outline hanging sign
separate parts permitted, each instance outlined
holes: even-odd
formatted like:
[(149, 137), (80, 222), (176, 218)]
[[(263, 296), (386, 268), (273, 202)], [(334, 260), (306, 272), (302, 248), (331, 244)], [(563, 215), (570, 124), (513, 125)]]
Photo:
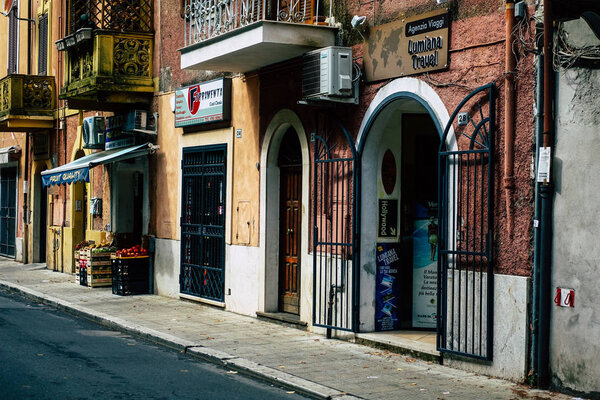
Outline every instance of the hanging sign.
[(364, 54), (364, 62), (367, 81), (375, 81), (444, 69), (448, 67), (449, 31), (449, 16), (446, 8), (371, 28), (370, 34), (367, 40), (367, 50)]
[(175, 127), (184, 127), (203, 124), (227, 121), (231, 120), (231, 79), (223, 78), (215, 80), (201, 83), (176, 90), (175, 95)]
[(378, 243), (376, 253), (377, 259), (376, 264), (377, 268), (376, 273), (376, 305), (375, 324), (376, 331), (395, 330), (399, 329), (398, 308), (398, 276), (400, 268), (400, 245), (397, 243)]

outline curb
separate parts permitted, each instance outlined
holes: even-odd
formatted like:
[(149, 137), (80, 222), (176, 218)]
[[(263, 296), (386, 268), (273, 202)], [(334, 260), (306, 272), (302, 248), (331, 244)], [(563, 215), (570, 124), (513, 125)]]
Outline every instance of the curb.
[(71, 304), (64, 300), (9, 282), (0, 280), (0, 287), (28, 299), (40, 302), (75, 316), (87, 319), (111, 329), (115, 329), (181, 352), (211, 363), (278, 386), (293, 390), (300, 394), (316, 399), (331, 400), (361, 400), (362, 398), (277, 370), (218, 350), (199, 345), (193, 342), (182, 339), (176, 336), (158, 331), (115, 317), (76, 305)]

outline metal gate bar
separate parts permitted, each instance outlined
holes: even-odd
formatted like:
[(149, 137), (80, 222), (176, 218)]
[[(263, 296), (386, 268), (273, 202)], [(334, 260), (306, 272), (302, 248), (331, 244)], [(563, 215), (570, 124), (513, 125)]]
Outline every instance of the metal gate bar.
[(226, 145), (218, 145), (184, 149), (182, 163), (182, 183), (181, 252), (180, 289), (182, 293), (218, 301), (224, 301), (225, 245), (225, 193)]
[(0, 170), (0, 255), (7, 257), (14, 258), (15, 254), (16, 228), (17, 193), (16, 182), (17, 171), (16, 167), (5, 167)]
[(356, 315), (357, 309), (358, 264), (357, 237), (357, 207), (358, 179), (357, 156), (352, 139), (346, 129), (337, 121), (332, 125), (339, 130), (336, 135), (331, 127), (331, 121), (318, 115), (312, 140), (314, 145), (313, 186), (313, 325), (327, 328), (356, 332), (358, 319)]
[[(438, 314), (439, 318), (437, 346), (441, 352), (488, 360), (493, 358), (493, 255), (492, 251), (493, 223), (495, 102), (495, 84), (489, 84), (475, 90), (462, 101), (452, 115), (443, 135), (438, 155), (439, 171), (439, 201)], [(452, 131), (455, 141), (453, 147), (449, 146)], [(456, 118), (461, 114), (461, 122)]]

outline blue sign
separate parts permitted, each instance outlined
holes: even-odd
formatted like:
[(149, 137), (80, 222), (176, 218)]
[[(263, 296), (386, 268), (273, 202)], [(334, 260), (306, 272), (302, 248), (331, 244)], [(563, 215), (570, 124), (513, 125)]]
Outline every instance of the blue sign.
[(376, 331), (396, 330), (399, 329), (399, 322), (397, 305), (399, 300), (398, 296), (399, 288), (398, 279), (400, 267), (400, 243), (379, 243), (377, 246), (376, 257), (377, 255), (376, 264), (377, 268), (376, 273), (376, 298), (375, 327)]
[(63, 184), (68, 184), (74, 182), (82, 181), (89, 182), (89, 167), (85, 167), (79, 169), (54, 173), (55, 174), (42, 175), (43, 186), (47, 186)]

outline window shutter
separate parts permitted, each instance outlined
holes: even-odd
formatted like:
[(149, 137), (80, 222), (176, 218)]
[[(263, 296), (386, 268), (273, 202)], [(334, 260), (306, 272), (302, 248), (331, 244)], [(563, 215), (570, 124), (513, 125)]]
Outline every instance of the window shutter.
[(48, 47), (48, 13), (39, 16), (38, 25), (39, 30), (38, 33), (38, 75), (47, 75), (47, 69)]
[(8, 49), (8, 74), (16, 74), (18, 71), (18, 18), (18, 9), (16, 5), (15, 5), (9, 14), (9, 26)]

